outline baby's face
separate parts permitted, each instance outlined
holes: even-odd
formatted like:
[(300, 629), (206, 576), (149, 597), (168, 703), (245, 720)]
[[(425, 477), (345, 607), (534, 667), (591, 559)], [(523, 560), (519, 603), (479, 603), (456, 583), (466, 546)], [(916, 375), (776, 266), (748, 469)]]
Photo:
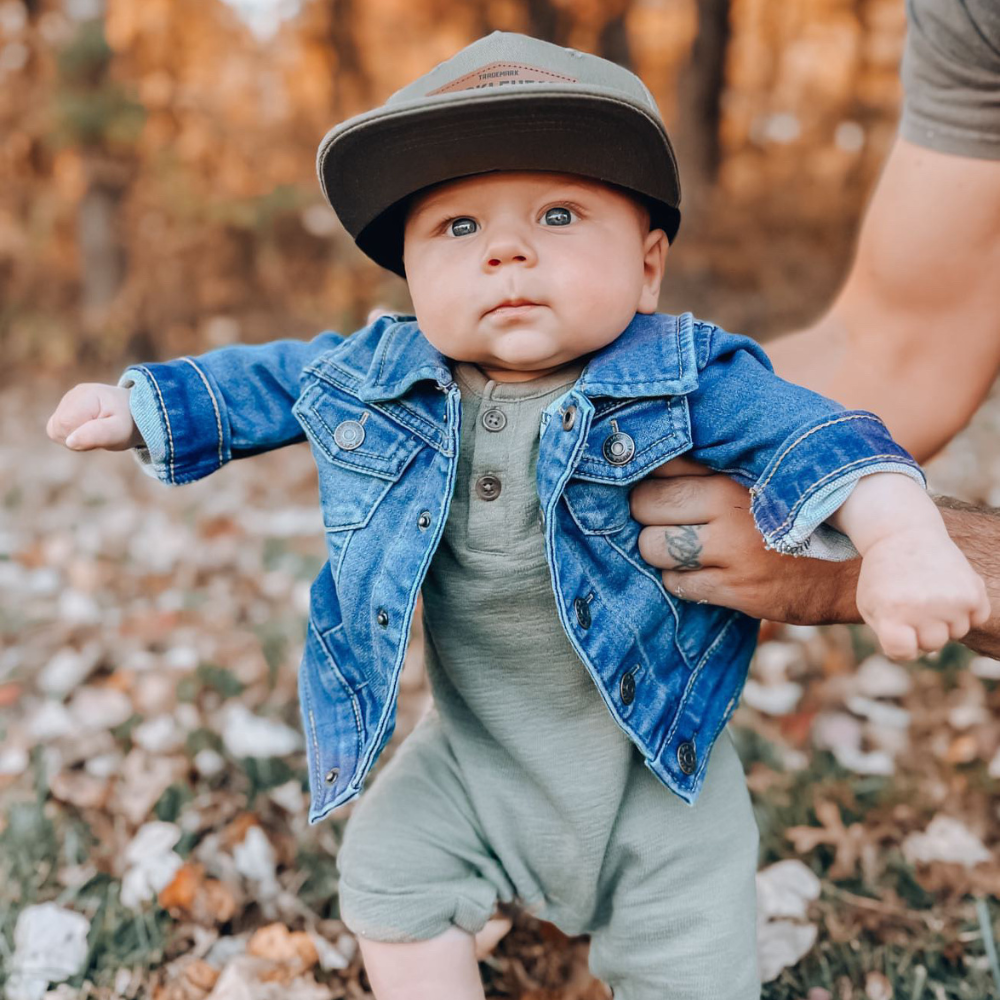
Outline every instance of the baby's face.
[(416, 198), (408, 213), (404, 234), (404, 261), (408, 285), (418, 323), (427, 340), (449, 358), (472, 362), (497, 381), (522, 381), (536, 378), (570, 361), (600, 349), (615, 340), (637, 312), (652, 313), (656, 308), (668, 241), (662, 229), (650, 230), (646, 210), (628, 195), (607, 185), (570, 174), (519, 171), (482, 174), (438, 185)]

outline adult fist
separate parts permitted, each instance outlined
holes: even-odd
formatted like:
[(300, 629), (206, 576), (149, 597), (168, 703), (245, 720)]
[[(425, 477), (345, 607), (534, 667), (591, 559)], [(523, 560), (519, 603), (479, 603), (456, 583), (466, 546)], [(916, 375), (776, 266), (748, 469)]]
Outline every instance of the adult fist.
[(75, 386), (64, 395), (46, 425), (46, 432), (53, 441), (63, 444), (72, 450), (83, 451), (100, 448), (110, 450), (123, 450), (144, 444), (132, 418), (129, 406), (129, 389), (98, 383), (82, 383)]
[(665, 589), (681, 599), (710, 603), (738, 610), (754, 617), (795, 624), (814, 624), (860, 620), (854, 599), (860, 560), (839, 563), (782, 555), (766, 548), (751, 516), (749, 490), (729, 478), (680, 457), (656, 469), (632, 489), (630, 503), (632, 515), (643, 527), (638, 540), (640, 554), (651, 565), (661, 570)]

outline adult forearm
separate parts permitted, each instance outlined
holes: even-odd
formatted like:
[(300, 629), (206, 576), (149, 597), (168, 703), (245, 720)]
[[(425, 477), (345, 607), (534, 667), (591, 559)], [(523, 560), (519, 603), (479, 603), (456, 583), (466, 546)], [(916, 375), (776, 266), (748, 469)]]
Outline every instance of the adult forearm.
[(977, 507), (949, 497), (935, 497), (935, 501), (940, 509), (950, 536), (985, 582), (992, 609), (991, 618), (982, 626), (974, 629), (961, 642), (983, 655), (1000, 658), (1000, 509)]

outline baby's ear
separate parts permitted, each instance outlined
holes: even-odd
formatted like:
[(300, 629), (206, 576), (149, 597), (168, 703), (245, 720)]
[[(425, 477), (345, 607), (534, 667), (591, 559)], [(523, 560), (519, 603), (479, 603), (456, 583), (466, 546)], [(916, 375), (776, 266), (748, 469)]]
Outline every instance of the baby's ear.
[(664, 273), (666, 256), (669, 249), (669, 242), (663, 229), (651, 229), (643, 241), (643, 285), (637, 309), (639, 313), (654, 313), (658, 307), (660, 288)]

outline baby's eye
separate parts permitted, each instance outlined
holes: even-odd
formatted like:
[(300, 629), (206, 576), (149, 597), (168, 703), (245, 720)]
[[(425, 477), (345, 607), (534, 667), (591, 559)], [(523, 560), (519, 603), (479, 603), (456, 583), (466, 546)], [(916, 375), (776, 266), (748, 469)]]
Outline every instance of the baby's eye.
[(451, 235), (457, 237), (470, 235), (478, 230), (478, 223), (473, 219), (469, 217), (462, 217), (451, 220), (447, 229)]
[(568, 207), (559, 206), (548, 209), (542, 218), (547, 225), (556, 226), (565, 226), (570, 224), (573, 217), (572, 211)]

